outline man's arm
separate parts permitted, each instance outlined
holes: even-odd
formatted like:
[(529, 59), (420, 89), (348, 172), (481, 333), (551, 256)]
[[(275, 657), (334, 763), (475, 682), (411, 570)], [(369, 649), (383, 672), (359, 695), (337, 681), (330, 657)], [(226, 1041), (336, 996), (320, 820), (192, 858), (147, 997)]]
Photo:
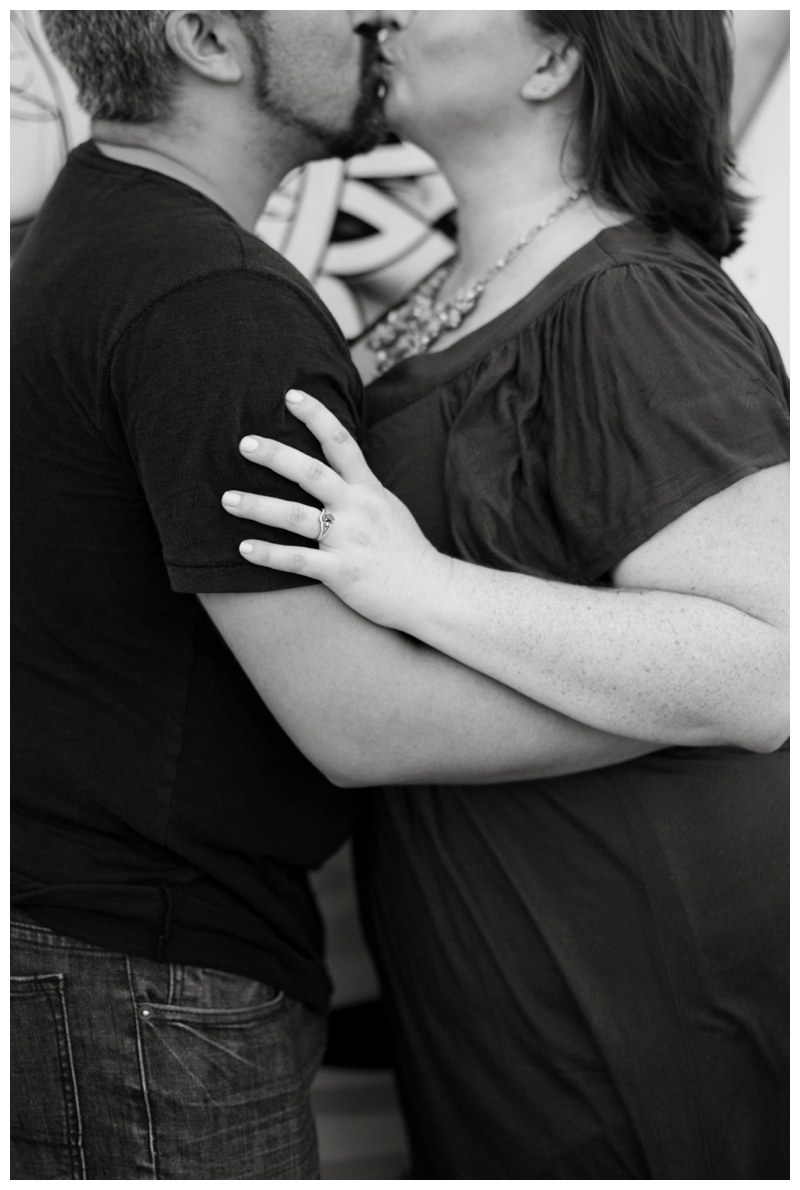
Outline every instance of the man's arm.
[(376, 626), (356, 614), (320, 585), (298, 589), (246, 594), (203, 594), (199, 598), (267, 706), (299, 748), (336, 786), (351, 787), (391, 784), (500, 783), (565, 774), (618, 763), (657, 749), (658, 745), (616, 737), (571, 720), (399, 634)]
[[(286, 388), (310, 383), (341, 416), (355, 392), (351, 365), (343, 346), (297, 288), (260, 273), (238, 272), (208, 277), (166, 295), (130, 327), (116, 351), (111, 377), (121, 423), (158, 530), (173, 589), (197, 593), (270, 709), (308, 757), (337, 784), (355, 786), (391, 782), (471, 782), (508, 781), (613, 763), (650, 750), (651, 744), (618, 741), (535, 706), (522, 697), (404, 637), (371, 625), (319, 586), (297, 586), (297, 579), (254, 570), (238, 553), (241, 527), (223, 511), (218, 498), (226, 486), (252, 480), (251, 465), (231, 447), (251, 424), (262, 426), (288, 445), (322, 453), (310, 432), (284, 410)], [(295, 484), (263, 471), (263, 490), (272, 498), (303, 497)]]

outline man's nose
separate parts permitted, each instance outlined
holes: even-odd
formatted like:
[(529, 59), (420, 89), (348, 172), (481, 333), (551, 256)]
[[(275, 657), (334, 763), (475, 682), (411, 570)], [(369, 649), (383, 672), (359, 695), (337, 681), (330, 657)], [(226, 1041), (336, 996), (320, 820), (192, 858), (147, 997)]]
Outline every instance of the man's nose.
[(378, 10), (350, 10), (351, 25), (354, 31), (362, 36), (370, 38), (375, 38), (380, 27), (380, 15)]
[(413, 18), (415, 10), (351, 10), (350, 13), (353, 30), (364, 36), (376, 37), (382, 29), (394, 31), (402, 30), (408, 26)]

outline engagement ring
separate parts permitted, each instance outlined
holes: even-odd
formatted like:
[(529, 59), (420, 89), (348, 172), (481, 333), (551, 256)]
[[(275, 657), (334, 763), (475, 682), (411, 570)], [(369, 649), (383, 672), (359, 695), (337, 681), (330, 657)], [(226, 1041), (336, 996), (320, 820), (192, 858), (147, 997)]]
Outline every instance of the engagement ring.
[(319, 520), (320, 528), (317, 541), (322, 541), (335, 519), (333, 514), (322, 508), (319, 515)]

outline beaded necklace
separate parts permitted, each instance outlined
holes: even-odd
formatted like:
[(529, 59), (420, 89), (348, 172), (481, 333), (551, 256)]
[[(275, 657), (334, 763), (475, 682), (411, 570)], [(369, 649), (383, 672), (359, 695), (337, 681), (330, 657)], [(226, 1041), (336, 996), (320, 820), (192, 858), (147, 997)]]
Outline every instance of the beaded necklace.
[(457, 255), (438, 269), (411, 293), (409, 297), (378, 323), (366, 340), (367, 345), (376, 355), (378, 376), (403, 359), (427, 352), (446, 330), (455, 330), (477, 306), (487, 285), (514, 260), (519, 253), (588, 191), (585, 187), (573, 193), (539, 223), (528, 231), (480, 278), (472, 280), (458, 290), (453, 299), (437, 303), (437, 296), (458, 261)]

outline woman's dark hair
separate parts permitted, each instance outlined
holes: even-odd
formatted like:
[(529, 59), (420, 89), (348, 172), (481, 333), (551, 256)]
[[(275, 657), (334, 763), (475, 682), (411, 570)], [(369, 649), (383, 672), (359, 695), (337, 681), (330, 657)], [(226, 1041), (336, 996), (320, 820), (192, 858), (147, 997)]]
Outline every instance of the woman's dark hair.
[(539, 32), (565, 37), (581, 54), (579, 121), (586, 181), (593, 196), (636, 214), (657, 232), (675, 228), (696, 240), (717, 259), (733, 252), (741, 243), (748, 201), (734, 189), (735, 165), (729, 122), (733, 67), (729, 17), (722, 11), (670, 10), (604, 10), (596, 11), (539, 11), (526, 13)]

